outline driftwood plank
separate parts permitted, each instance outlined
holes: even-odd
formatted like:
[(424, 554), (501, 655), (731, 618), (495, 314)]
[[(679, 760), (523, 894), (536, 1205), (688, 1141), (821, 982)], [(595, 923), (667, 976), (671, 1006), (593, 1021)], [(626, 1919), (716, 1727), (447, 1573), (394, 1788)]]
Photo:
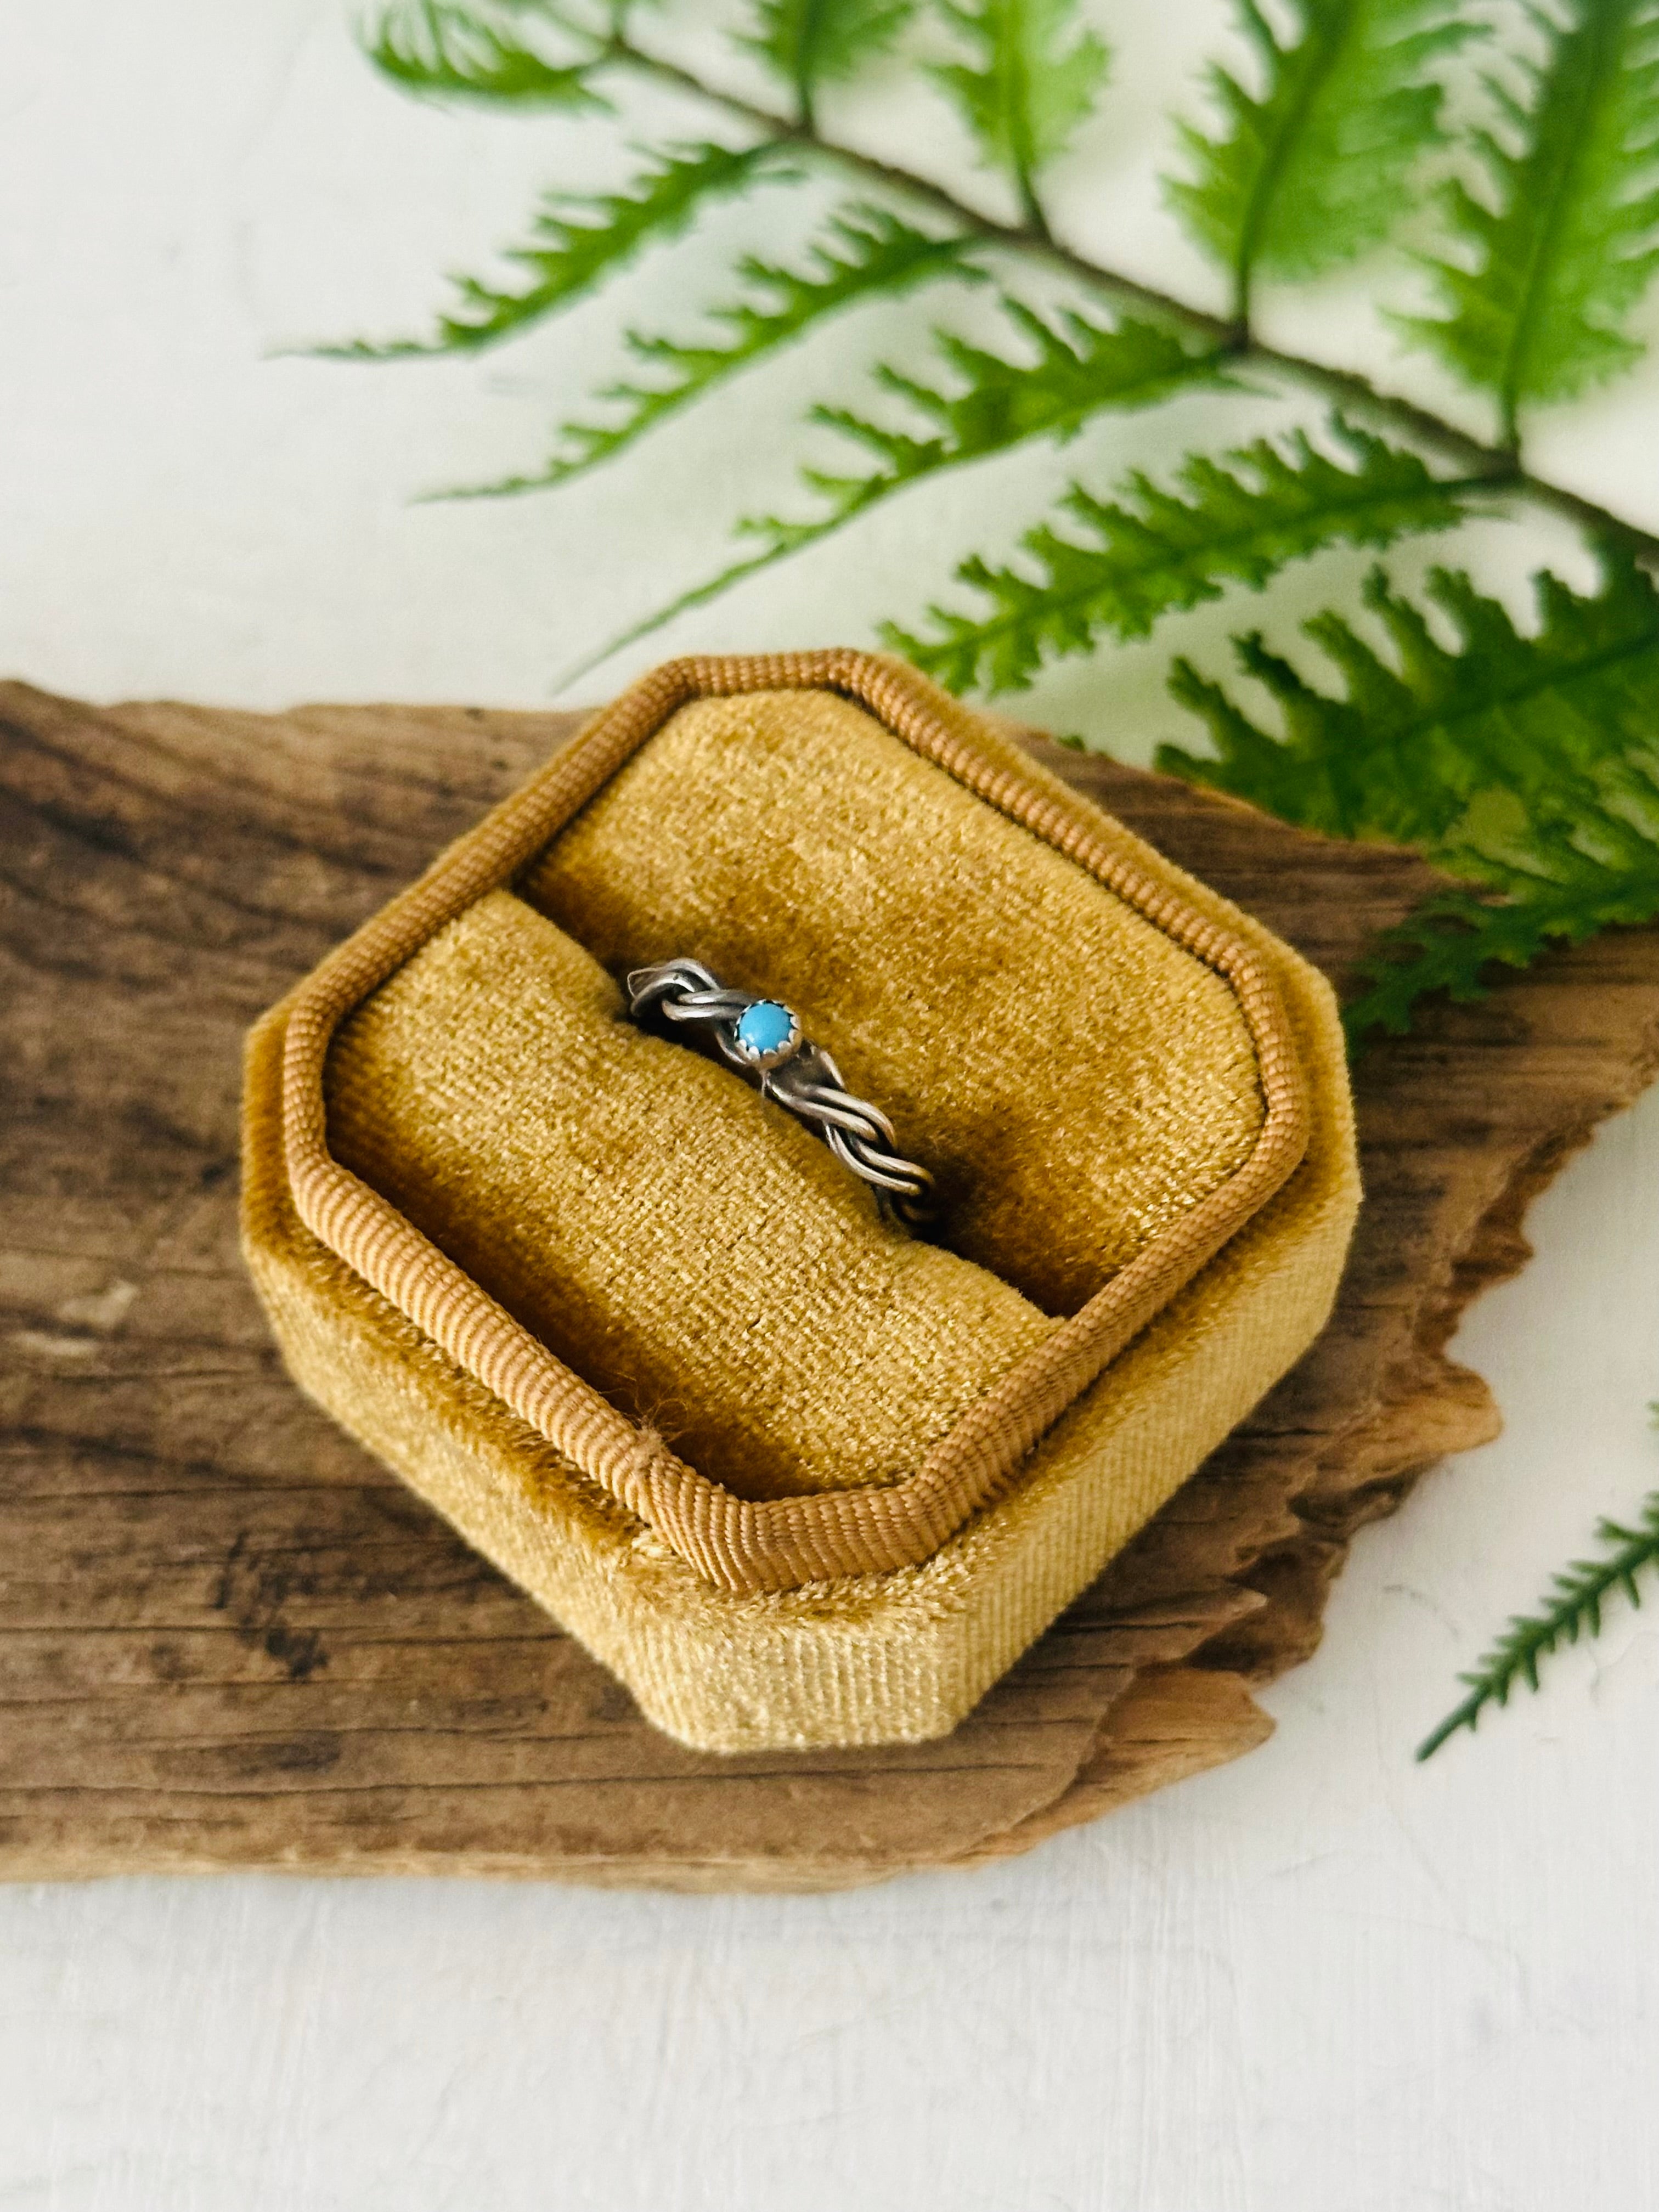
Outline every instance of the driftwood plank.
[[(688, 1753), (649, 1729), (611, 1678), (293, 1391), (280, 1369), (236, 1255), (234, 1185), (240, 1037), (249, 1019), (567, 734), (574, 718), (453, 709), (313, 708), (275, 718), (172, 705), (101, 709), (0, 686), (0, 1034), (5, 1073), (0, 1212), (0, 1871), (16, 1876), (234, 1867), (505, 1872), (683, 1887), (830, 1888), (921, 1866), (992, 1859), (1254, 1746), (1268, 1730), (1249, 1692), (1315, 1648), (1325, 1592), (1358, 1527), (1395, 1506), (1425, 1466), (1495, 1431), (1487, 1391), (1442, 1351), (1468, 1299), (1522, 1263), (1525, 1206), (1601, 1117), (1632, 1099), (1659, 1062), (1659, 932), (1620, 932), (1503, 982), (1488, 1006), (1436, 1011), (1413, 1039), (1372, 1054), (1358, 1079), (1368, 1200), (1338, 1316), (1307, 1359), (950, 1740), (908, 1750), (720, 1759)], [(1267, 919), (1340, 981), (1376, 928), (1401, 915), (1436, 879), (1409, 855), (1325, 842), (1141, 773), (1051, 750), (1044, 756), (1170, 854)]]

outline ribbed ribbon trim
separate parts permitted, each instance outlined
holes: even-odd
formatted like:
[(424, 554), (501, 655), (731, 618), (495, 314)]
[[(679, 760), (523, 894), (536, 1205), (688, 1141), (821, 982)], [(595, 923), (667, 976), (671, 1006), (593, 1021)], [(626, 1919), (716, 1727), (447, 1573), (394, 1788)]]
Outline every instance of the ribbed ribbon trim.
[[(287, 1025), (283, 1081), (284, 1153), (296, 1210), (309, 1231), (550, 1444), (654, 1531), (709, 1582), (736, 1594), (790, 1589), (818, 1580), (884, 1572), (922, 1562), (1003, 1489), (1040, 1437), (1161, 1309), (1283, 1185), (1307, 1150), (1308, 1114), (1303, 1076), (1283, 1003), (1269, 972), (1252, 950), (1100, 838), (1081, 803), (1068, 804), (979, 748), (975, 718), (902, 663), (842, 648), (812, 653), (680, 659), (658, 668), (596, 717), (534, 777), (320, 964), (295, 994)], [(1235, 1174), (1150, 1243), (1073, 1317), (1016, 1364), (931, 1448), (913, 1474), (887, 1486), (764, 1501), (739, 1498), (652, 1440), (537, 1340), (386, 1200), (335, 1160), (327, 1148), (325, 1066), (332, 1036), (346, 1016), (469, 904), (512, 878), (678, 709), (696, 698), (794, 689), (827, 689), (857, 702), (915, 751), (1073, 862), (1229, 982), (1253, 1040), (1266, 1111), (1255, 1147)]]

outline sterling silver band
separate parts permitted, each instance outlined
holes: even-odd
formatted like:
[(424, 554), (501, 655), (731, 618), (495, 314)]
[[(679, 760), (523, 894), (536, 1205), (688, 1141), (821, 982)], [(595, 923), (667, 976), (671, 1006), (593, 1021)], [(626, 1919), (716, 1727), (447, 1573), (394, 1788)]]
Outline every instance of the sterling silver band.
[(626, 978), (630, 1014), (636, 1021), (656, 1017), (672, 1024), (703, 1024), (722, 1059), (814, 1131), (843, 1164), (874, 1188), (883, 1211), (915, 1227), (931, 1220), (933, 1178), (927, 1170), (899, 1156), (893, 1125), (880, 1109), (849, 1093), (830, 1053), (805, 1039), (798, 1017), (782, 1003), (721, 986), (706, 965), (682, 957), (632, 971)]

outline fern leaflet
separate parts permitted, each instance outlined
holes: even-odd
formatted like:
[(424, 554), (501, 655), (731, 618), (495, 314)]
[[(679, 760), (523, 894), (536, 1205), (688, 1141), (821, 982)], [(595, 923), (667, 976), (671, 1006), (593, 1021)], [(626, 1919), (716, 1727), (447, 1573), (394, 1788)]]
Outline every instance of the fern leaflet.
[(1066, 441), (1101, 411), (1147, 406), (1199, 381), (1225, 381), (1224, 356), (1158, 324), (1125, 316), (1107, 325), (1068, 311), (1054, 326), (1018, 301), (1004, 298), (1003, 310), (1036, 350), (1031, 362), (1009, 359), (942, 331), (934, 332), (935, 347), (961, 381), (953, 392), (926, 385), (883, 364), (873, 372), (878, 386), (906, 400), (932, 428), (931, 435), (893, 429), (842, 408), (815, 407), (811, 416), (873, 455), (875, 465), (859, 474), (838, 476), (810, 468), (801, 473), (821, 502), (817, 513), (798, 520), (770, 516), (748, 518), (738, 525), (738, 535), (758, 542), (759, 549), (654, 612), (566, 676), (567, 682), (680, 615), (717, 598), (744, 579), (832, 534), (888, 498), (935, 474), (995, 455), (1038, 436)]
[(1401, 665), (1393, 669), (1338, 614), (1325, 612), (1304, 628), (1346, 679), (1344, 699), (1316, 690), (1255, 635), (1234, 641), (1242, 666), (1276, 698), (1286, 720), (1283, 741), (1255, 727), (1221, 689), (1177, 662), (1175, 695), (1206, 720), (1218, 752), (1212, 759), (1164, 747), (1158, 766), (1244, 799), (1302, 826), (1328, 835), (1413, 843), (1437, 856), (1456, 830), (1478, 791), (1510, 788), (1524, 801), (1547, 797), (1565, 773), (1593, 774), (1610, 760), (1639, 756), (1659, 728), (1659, 592), (1635, 562), (1608, 553), (1601, 590), (1580, 598), (1547, 573), (1537, 578), (1541, 621), (1535, 635), (1522, 635), (1499, 604), (1479, 594), (1463, 574), (1436, 572), (1428, 592), (1459, 635), (1452, 648), (1439, 644), (1419, 608), (1393, 592), (1379, 571), (1368, 579), (1363, 599), (1391, 637)]
[(1035, 186), (1041, 170), (1064, 149), (1092, 106), (1109, 67), (1107, 49), (1092, 30), (1071, 37), (1077, 0), (940, 0), (943, 11), (974, 53), (972, 61), (935, 65), (931, 72), (957, 101), (987, 161), (1012, 177), (1028, 218), (1040, 229), (1044, 227)]
[(1542, 619), (1536, 635), (1521, 635), (1499, 605), (1478, 594), (1466, 576), (1437, 572), (1428, 592), (1459, 635), (1451, 648), (1437, 641), (1421, 611), (1373, 575), (1364, 598), (1393, 640), (1400, 666), (1390, 667), (1340, 617), (1327, 612), (1305, 627), (1345, 677), (1346, 697), (1318, 691), (1255, 635), (1235, 641), (1242, 666), (1274, 696), (1285, 719), (1283, 738), (1260, 729), (1221, 689), (1177, 661), (1170, 689), (1207, 722), (1217, 749), (1213, 759), (1162, 747), (1159, 767), (1242, 797), (1304, 827), (1345, 837), (1380, 837), (1415, 846), (1448, 872), (1478, 884), (1488, 896), (1452, 892), (1430, 902), (1395, 933), (1368, 969), (1371, 988), (1347, 1012), (1350, 1035), (1403, 1027), (1416, 1000), (1431, 989), (1479, 996), (1492, 960), (1524, 965), (1552, 939), (1579, 939), (1613, 922), (1636, 923), (1659, 916), (1659, 592), (1634, 562), (1609, 552), (1601, 591), (1581, 599), (1547, 574), (1537, 580)]
[(595, 64), (592, 57), (570, 64), (556, 64), (483, 14), (441, 0), (418, 0), (418, 3), (384, 13), (366, 50), (371, 61), (389, 78), (416, 94), (609, 112), (610, 103), (593, 89), (588, 77)]
[(1258, 99), (1219, 66), (1210, 70), (1210, 83), (1224, 116), (1224, 136), (1212, 139), (1183, 124), (1180, 135), (1194, 173), (1165, 187), (1194, 239), (1233, 276), (1237, 318), (1248, 323), (1252, 280), (1257, 272), (1304, 279), (1351, 258), (1385, 237), (1409, 201), (1407, 181), (1425, 150), (1439, 141), (1442, 90), (1430, 73), (1434, 62), (1474, 34), (1475, 26), (1456, 20), (1453, 0), (1295, 0), (1296, 37), (1281, 44), (1255, 0), (1237, 0), (1243, 28), (1258, 53), (1266, 84)]
[(1508, 141), (1485, 131), (1477, 139), (1491, 202), (1453, 180), (1443, 200), (1459, 258), (1431, 264), (1448, 311), (1443, 318), (1402, 319), (1405, 327), (1431, 345), (1465, 381), (1496, 395), (1506, 442), (1516, 444), (1518, 411), (1527, 403), (1565, 398), (1632, 364), (1642, 349), (1623, 326), (1659, 266), (1659, 6), (1655, 0), (1571, 0), (1565, 28), (1535, 10), (1547, 49), (1542, 65), (1527, 69), (1528, 99), (1517, 101), (1494, 82), (1487, 87), (1502, 111)]
[(1597, 1523), (1596, 1540), (1608, 1548), (1601, 1559), (1577, 1561), (1554, 1578), (1536, 1616), (1515, 1616), (1474, 1670), (1458, 1677), (1469, 1693), (1419, 1746), (1416, 1759), (1425, 1761), (1461, 1729), (1475, 1729), (1480, 1713), (1490, 1705), (1506, 1705), (1510, 1691), (1522, 1680), (1536, 1692), (1540, 1660), (1583, 1635), (1599, 1635), (1604, 1601), (1620, 1589), (1635, 1607), (1642, 1603), (1641, 1571), (1659, 1564), (1659, 1493), (1646, 1498), (1633, 1528), (1606, 1517)]
[(736, 150), (709, 143), (674, 149), (654, 157), (624, 192), (604, 195), (552, 194), (538, 220), (531, 242), (510, 249), (506, 257), (531, 280), (520, 288), (499, 288), (470, 277), (457, 279), (458, 304), (441, 319), (434, 338), (378, 344), (362, 342), (319, 349), (327, 356), (376, 360), (477, 350), (521, 334), (540, 320), (575, 303), (612, 276), (641, 250), (680, 234), (706, 204), (739, 191), (760, 174), (781, 182), (795, 173), (778, 165), (773, 144), (766, 142)]
[(891, 297), (942, 276), (979, 281), (981, 274), (966, 258), (972, 241), (929, 235), (878, 206), (856, 205), (830, 219), (824, 237), (812, 246), (803, 270), (745, 256), (738, 270), (752, 296), (710, 311), (721, 337), (703, 345), (629, 331), (625, 339), (631, 352), (658, 380), (648, 383), (623, 380), (597, 395), (620, 410), (614, 421), (565, 424), (553, 458), (538, 472), (478, 488), (476, 496), (512, 493), (562, 483), (620, 453), (677, 411), (799, 338), (820, 322), (872, 296)]
[(815, 95), (820, 84), (848, 77), (895, 41), (914, 13), (915, 0), (756, 0), (756, 29), (744, 40), (793, 90), (799, 122), (808, 130), (814, 128)]
[(957, 578), (991, 601), (989, 611), (975, 616), (930, 608), (937, 635), (922, 639), (888, 624), (885, 641), (953, 690), (1025, 688), (1047, 659), (1088, 652), (1103, 633), (1127, 639), (1147, 635), (1162, 615), (1217, 598), (1229, 580), (1260, 588), (1285, 564), (1337, 543), (1380, 547), (1406, 534), (1447, 528), (1459, 520), (1480, 483), (1435, 478), (1418, 457), (1337, 418), (1332, 427), (1353, 465), (1340, 465), (1297, 433), (1286, 452), (1266, 438), (1220, 460), (1190, 457), (1177, 472), (1178, 491), (1164, 490), (1135, 471), (1115, 502), (1105, 502), (1074, 484), (1062, 503), (1084, 539), (1042, 526), (1021, 541), (1036, 572), (1030, 575), (971, 558), (957, 569)]

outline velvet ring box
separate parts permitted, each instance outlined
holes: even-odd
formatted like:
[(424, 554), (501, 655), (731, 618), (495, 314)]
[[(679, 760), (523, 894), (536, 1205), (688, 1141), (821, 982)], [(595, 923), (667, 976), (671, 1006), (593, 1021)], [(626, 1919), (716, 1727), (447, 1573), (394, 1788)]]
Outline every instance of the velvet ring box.
[[(250, 1037), (245, 1116), (244, 1248), (277, 1337), (299, 1383), (615, 1671), (655, 1723), (692, 1747), (725, 1751), (915, 1741), (947, 1733), (1297, 1358), (1328, 1316), (1358, 1198), (1340, 1027), (1327, 984), (1286, 947), (1042, 771), (1013, 743), (892, 659), (829, 653), (672, 663), (633, 688), (276, 1006)], [(699, 958), (726, 983), (786, 1001), (939, 1182), (938, 1232), (908, 1236), (806, 1128), (714, 1060), (629, 1021), (620, 978), (677, 954)]]

